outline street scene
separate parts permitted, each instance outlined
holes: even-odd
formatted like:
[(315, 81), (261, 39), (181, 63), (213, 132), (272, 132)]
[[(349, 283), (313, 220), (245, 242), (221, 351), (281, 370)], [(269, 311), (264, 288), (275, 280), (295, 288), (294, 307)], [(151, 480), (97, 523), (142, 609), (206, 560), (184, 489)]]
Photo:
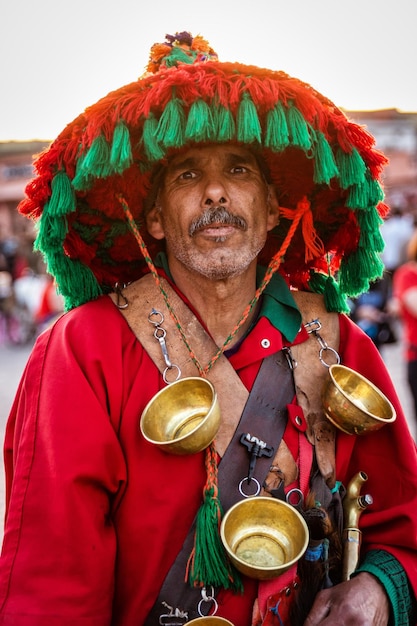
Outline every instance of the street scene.
[(330, 624), (417, 626), (417, 83), (414, 79), (416, 3), (400, 0), (382, 5), (376, 0), (274, 2), (162, 0), (155, 6), (131, 1), (74, 0), (63, 12), (54, 0), (8, 3), (2, 19), (0, 146), (0, 625), (29, 626), (204, 626), (292, 626)]

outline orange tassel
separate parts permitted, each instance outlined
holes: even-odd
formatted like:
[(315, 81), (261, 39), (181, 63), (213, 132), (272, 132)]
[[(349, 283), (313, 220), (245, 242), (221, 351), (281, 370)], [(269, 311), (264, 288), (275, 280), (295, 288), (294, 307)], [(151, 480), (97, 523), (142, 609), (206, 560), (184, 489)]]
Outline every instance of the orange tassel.
[(324, 254), (324, 246), (314, 227), (313, 216), (310, 203), (305, 195), (297, 204), (296, 209), (290, 209), (280, 206), (280, 212), (281, 216), (292, 221), (294, 221), (297, 217), (301, 217), (301, 224), (303, 237), (305, 244), (305, 261), (306, 263)]

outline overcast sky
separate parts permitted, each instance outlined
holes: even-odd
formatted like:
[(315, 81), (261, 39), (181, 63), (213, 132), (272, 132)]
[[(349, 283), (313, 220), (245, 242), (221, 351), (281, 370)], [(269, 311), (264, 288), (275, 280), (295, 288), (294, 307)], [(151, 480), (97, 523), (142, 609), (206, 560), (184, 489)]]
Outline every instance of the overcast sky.
[(149, 49), (154, 42), (164, 40), (166, 33), (188, 30), (207, 38), (222, 61), (238, 61), (284, 71), (310, 83), (340, 106), (352, 110), (395, 108), (405, 111), (417, 111), (417, 0), (275, 0), (211, 0), (204, 2), (185, 0), (3, 0), (0, 12), (0, 140), (52, 139), (85, 108), (110, 91), (134, 80), (141, 75), (148, 60)]

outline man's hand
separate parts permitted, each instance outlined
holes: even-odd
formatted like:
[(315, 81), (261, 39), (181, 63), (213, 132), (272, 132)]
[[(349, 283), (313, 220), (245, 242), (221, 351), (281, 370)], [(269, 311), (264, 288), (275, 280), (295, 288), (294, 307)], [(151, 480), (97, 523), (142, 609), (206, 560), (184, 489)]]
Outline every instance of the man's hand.
[(390, 606), (388, 597), (383, 587), (375, 577), (370, 574), (363, 572), (348, 581), (322, 591), (317, 596), (313, 606), (305, 622), (304, 626), (326, 625), (331, 626), (387, 626), (390, 614)]

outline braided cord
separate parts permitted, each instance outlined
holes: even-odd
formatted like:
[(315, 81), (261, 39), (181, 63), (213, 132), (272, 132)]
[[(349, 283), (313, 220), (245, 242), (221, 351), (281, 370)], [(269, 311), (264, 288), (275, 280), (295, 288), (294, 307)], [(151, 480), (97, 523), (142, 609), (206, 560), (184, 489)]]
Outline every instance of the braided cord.
[(155, 266), (151, 258), (148, 250), (126, 201), (120, 194), (118, 198), (122, 206), (133, 234), (142, 252), (144, 259), (147, 264), (154, 279), (162, 294), (167, 307), (179, 331), (192, 360), (196, 366), (201, 376), (205, 377), (234, 338), (239, 330), (246, 321), (274, 274), (278, 269), (286, 253), (300, 221), (310, 210), (310, 204), (305, 197), (298, 203), (296, 209), (292, 212), (292, 223), (280, 248), (271, 259), (263, 278), (253, 297), (243, 312), (240, 319), (227, 337), (224, 343), (218, 350), (210, 360), (207, 365), (203, 368), (196, 355), (189, 343), (179, 320), (173, 308), (170, 303), (168, 295), (163, 286)]
[(280, 248), (272, 258), (268, 266), (264, 276), (252, 299), (244, 310), (240, 319), (225, 341), (223, 345), (208, 363), (204, 371), (209, 372), (212, 368), (217, 360), (236, 335), (240, 328), (244, 324), (252, 310), (258, 301), (274, 274), (278, 269), (283, 259), (298, 225), (305, 211), (305, 206), (300, 203), (297, 206), (292, 223)]
[(205, 371), (199, 361), (188, 341), (184, 331), (174, 309), (172, 307), (167, 293), (163, 286), (155, 266), (151, 258), (148, 250), (126, 201), (120, 194), (118, 198), (127, 217), (129, 225), (135, 238), (138, 243), (144, 258), (156, 283), (162, 294), (166, 305), (174, 321), (189, 352), (191, 358), (201, 376), (204, 377)]

